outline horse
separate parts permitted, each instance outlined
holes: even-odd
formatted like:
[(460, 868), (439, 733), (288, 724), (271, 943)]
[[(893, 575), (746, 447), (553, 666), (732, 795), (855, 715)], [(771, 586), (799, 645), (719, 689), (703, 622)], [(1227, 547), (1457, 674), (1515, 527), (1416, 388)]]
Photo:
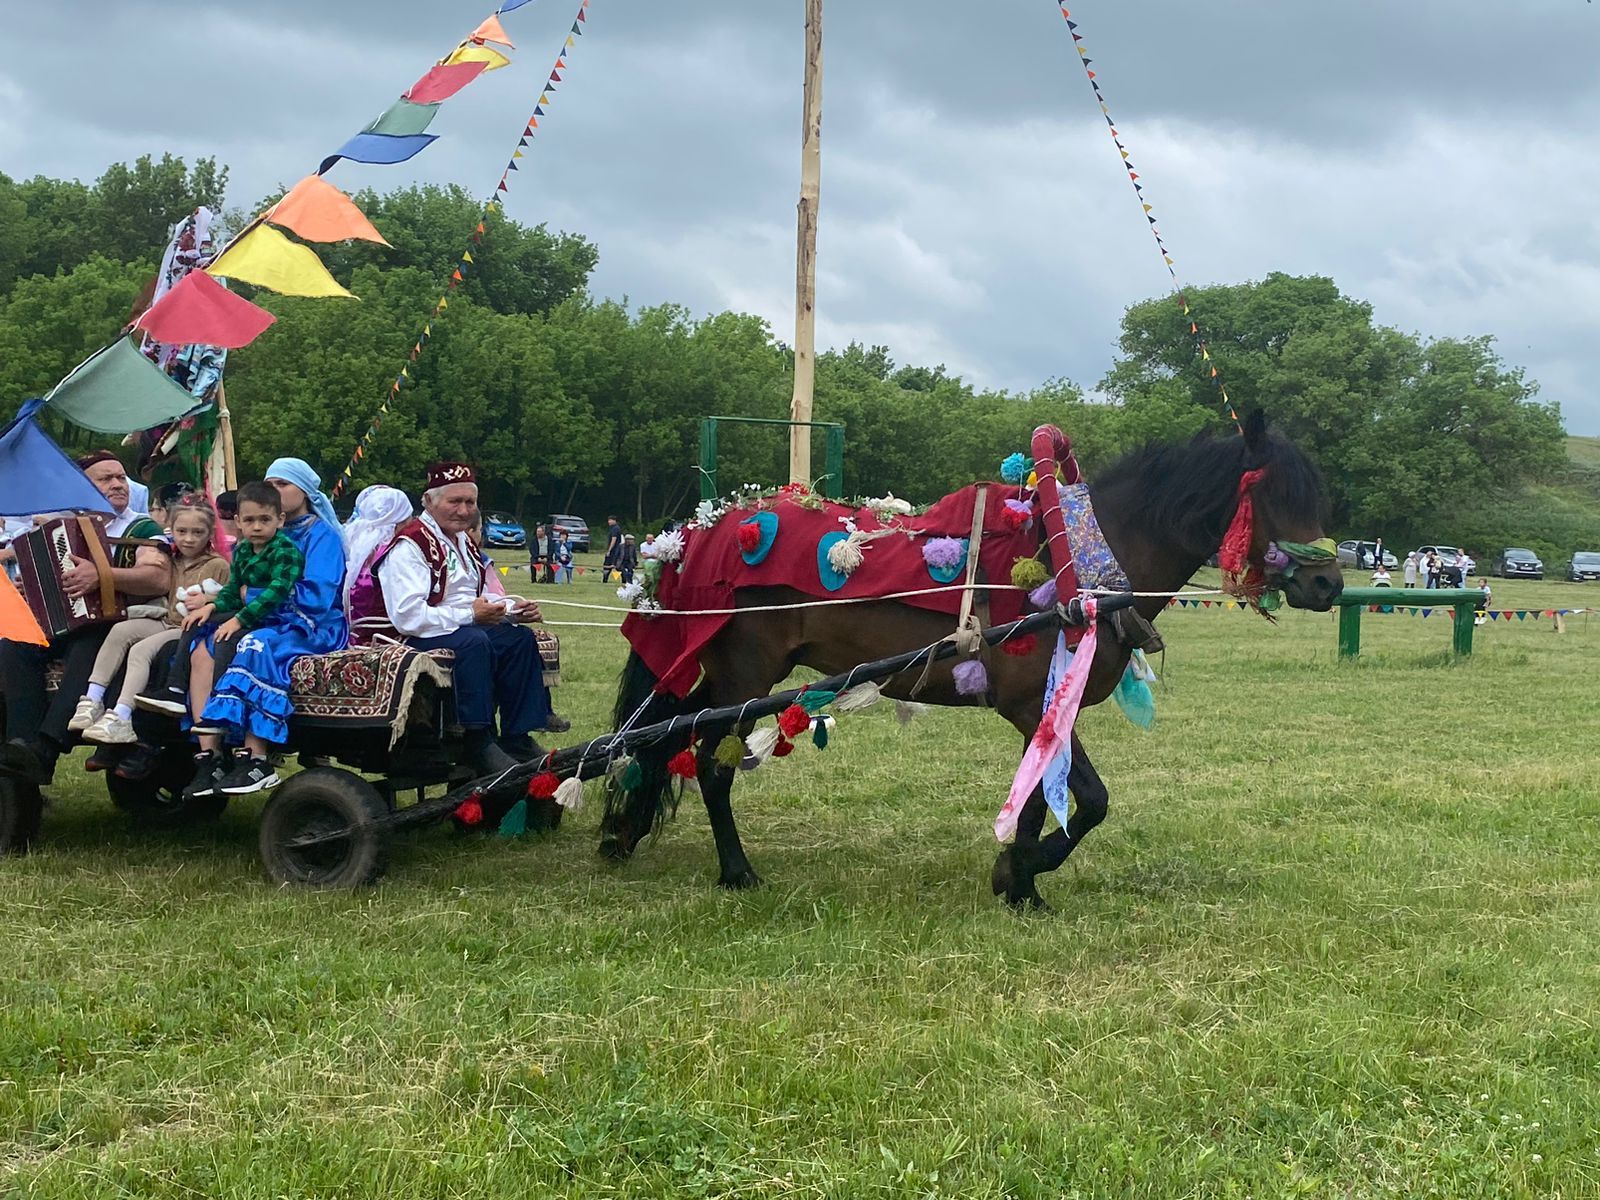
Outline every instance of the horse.
[[(1328, 506), (1322, 473), (1303, 452), (1256, 413), (1237, 435), (1202, 434), (1186, 444), (1151, 445), (1127, 455), (1088, 487), (1104, 538), (1138, 596), (1133, 609), (1150, 624), (1221, 544), (1239, 505), (1245, 473), (1265, 471), (1251, 489), (1255, 520), (1249, 559), (1292, 607), (1327, 612), (1343, 588), (1342, 574), (1332, 559), (1286, 569), (1281, 555), (1268, 555), (1269, 542), (1311, 544), (1323, 539)], [(951, 617), (891, 600), (773, 610), (808, 598), (783, 587), (743, 587), (735, 595), (736, 613), (700, 653), (701, 680), (684, 700), (658, 690), (659, 681), (635, 651), (631, 652), (619, 679), (614, 728), (766, 696), (799, 665), (832, 675), (867, 661), (930, 645), (951, 634)], [(1108, 791), (1075, 734), (1068, 781), (1073, 803), (1067, 824), (1042, 837), (1048, 809), (1042, 787), (1035, 788), (1023, 806), (1014, 840), (1000, 850), (991, 874), (992, 890), (1014, 908), (1049, 909), (1035, 886), (1038, 876), (1058, 869), (1108, 813)], [(676, 803), (667, 761), (690, 743), (687, 736), (640, 750), (628, 787), (614, 778), (609, 785), (599, 852), (615, 860), (626, 860)], [(742, 845), (730, 801), (736, 770), (715, 760), (715, 737), (705, 737), (696, 755), (698, 778), (715, 841), (721, 887), (746, 890), (762, 883)], [(995, 655), (989, 669), (990, 700), (1028, 744), (1038, 726), (1054, 640), (1042, 638), (1027, 656)], [(1122, 623), (1103, 618), (1082, 705), (1097, 705), (1113, 694), (1135, 648)], [(958, 694), (949, 659), (924, 672), (920, 667), (883, 683), (883, 695), (933, 704), (972, 706), (972, 698)]]

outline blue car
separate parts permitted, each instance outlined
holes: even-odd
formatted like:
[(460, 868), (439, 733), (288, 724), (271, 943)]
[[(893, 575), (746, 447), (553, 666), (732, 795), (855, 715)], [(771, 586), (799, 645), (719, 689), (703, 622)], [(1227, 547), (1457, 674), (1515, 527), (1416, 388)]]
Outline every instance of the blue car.
[(488, 512), (484, 518), (484, 539), (487, 547), (512, 548), (524, 548), (527, 543), (527, 533), (523, 525), (514, 517), (508, 514), (496, 512)]

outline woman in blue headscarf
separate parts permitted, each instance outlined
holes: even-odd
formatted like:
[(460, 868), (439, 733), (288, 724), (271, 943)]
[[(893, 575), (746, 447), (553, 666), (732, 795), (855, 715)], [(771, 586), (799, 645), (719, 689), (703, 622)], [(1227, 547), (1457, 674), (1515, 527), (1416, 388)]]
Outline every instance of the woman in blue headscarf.
[[(203, 711), (202, 724), (221, 728), (231, 744), (248, 736), (279, 745), (288, 741), (288, 723), (292, 713), (289, 692), (289, 666), (298, 656), (330, 653), (346, 646), (349, 628), (342, 602), (346, 554), (330, 501), (320, 491), (320, 478), (304, 460), (281, 457), (269, 466), (264, 476), (280, 493), (285, 521), (283, 530), (305, 558), (304, 574), (274, 619), (273, 627), (242, 634), (227, 670), (215, 682)], [(229, 795), (276, 785), (276, 776), (261, 771), (250, 787), (228, 787)], [(217, 785), (223, 771), (211, 778), (202, 770), (189, 790), (196, 796)], [(205, 647), (195, 647), (196, 658), (205, 653)]]

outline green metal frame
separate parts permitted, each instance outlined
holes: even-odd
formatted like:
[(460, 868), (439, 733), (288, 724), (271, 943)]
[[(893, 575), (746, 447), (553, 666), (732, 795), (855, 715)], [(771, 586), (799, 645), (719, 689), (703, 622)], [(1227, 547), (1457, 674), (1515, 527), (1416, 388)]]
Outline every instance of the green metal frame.
[[(1453, 651), (1458, 656), (1470, 656), (1473, 648), (1474, 617), (1485, 602), (1482, 591), (1473, 589), (1425, 589), (1420, 591), (1389, 588), (1357, 588), (1345, 590), (1335, 602), (1339, 610), (1338, 655), (1340, 659), (1354, 659), (1360, 654), (1361, 613), (1374, 606), (1385, 608), (1402, 607), (1453, 608)], [(1432, 603), (1419, 603), (1421, 599)]]
[(826, 430), (825, 455), (825, 473), (814, 482), (815, 490), (824, 497), (836, 498), (842, 495), (845, 427), (842, 423), (824, 422), (797, 422), (779, 419), (713, 416), (701, 419), (700, 470), (702, 499), (716, 500), (721, 494), (717, 479), (718, 426), (729, 423), (793, 427), (799, 425)]

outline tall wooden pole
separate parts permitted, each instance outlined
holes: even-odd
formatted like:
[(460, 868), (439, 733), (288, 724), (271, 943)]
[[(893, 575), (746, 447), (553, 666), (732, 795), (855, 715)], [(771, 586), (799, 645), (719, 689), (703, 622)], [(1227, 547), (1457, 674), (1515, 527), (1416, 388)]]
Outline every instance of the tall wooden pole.
[(217, 399), (219, 423), (218, 437), (222, 448), (223, 481), (227, 490), (234, 490), (238, 486), (232, 425), (223, 383), (219, 381), (217, 389)]
[[(820, 199), (822, 80), (822, 0), (806, 0), (804, 110), (800, 198), (798, 206), (796, 327), (794, 386), (790, 419), (795, 422), (811, 421), (815, 373), (815, 290), (818, 213)], [(809, 483), (811, 476), (811, 438), (808, 424), (791, 425), (789, 480), (795, 483)]]

